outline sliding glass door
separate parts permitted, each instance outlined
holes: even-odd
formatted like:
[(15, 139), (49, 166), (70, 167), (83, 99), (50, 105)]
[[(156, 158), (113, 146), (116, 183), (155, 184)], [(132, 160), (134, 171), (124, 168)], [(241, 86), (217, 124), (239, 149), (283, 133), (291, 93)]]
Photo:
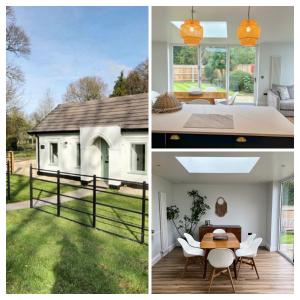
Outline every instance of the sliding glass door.
[(172, 62), (171, 66), (172, 80), (171, 84), (173, 92), (184, 91), (188, 91), (194, 87), (199, 87), (204, 91), (214, 91), (227, 92), (229, 97), (236, 95), (236, 99), (235, 103), (250, 104), (255, 104), (255, 93), (256, 47), (248, 47), (234, 46), (230, 47), (218, 46), (207, 46), (203, 45), (199, 47), (194, 47), (175, 45), (172, 49)]
[(280, 217), (279, 240), (279, 252), (281, 253), (291, 261), (294, 262), (294, 178), (289, 179), (281, 182), (281, 186)]
[(256, 51), (256, 47), (242, 47), (232, 47), (229, 49), (230, 53), (230, 61), (229, 84), (229, 93), (232, 94), (237, 93), (236, 103), (242, 103), (251, 104), (255, 103), (254, 90), (255, 92), (255, 71)]
[(199, 76), (198, 47), (184, 46), (173, 46), (173, 55), (172, 72), (173, 76), (172, 84), (172, 88), (174, 92), (185, 91), (189, 91), (191, 88), (199, 86)]

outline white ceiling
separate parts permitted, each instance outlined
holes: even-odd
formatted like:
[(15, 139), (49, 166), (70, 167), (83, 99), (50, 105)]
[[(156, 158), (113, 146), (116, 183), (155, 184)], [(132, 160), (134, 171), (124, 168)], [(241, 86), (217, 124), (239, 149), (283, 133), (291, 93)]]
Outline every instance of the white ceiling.
[[(279, 180), (289, 177), (294, 174), (294, 161), (293, 152), (152, 152), (152, 170), (153, 174), (164, 178), (174, 183), (203, 183), (207, 184), (220, 183), (252, 183), (267, 182)], [(201, 156), (208, 157), (213, 156), (230, 157), (255, 156), (260, 158), (256, 165), (249, 174), (189, 174), (180, 163), (176, 160), (175, 156)]]
[[(268, 42), (292, 42), (294, 39), (294, 8), (291, 6), (272, 7), (260, 6), (251, 7), (250, 17), (255, 19), (261, 27), (261, 37), (259, 43)], [(238, 40), (236, 37), (236, 30), (242, 19), (247, 17), (247, 13), (248, 7), (244, 6), (212, 6), (203, 6), (199, 7), (195, 7), (195, 13), (194, 18), (203, 21), (228, 21), (228, 39), (204, 39), (202, 43), (215, 44), (238, 44)], [(183, 21), (183, 20), (191, 17), (191, 7), (182, 6), (178, 7), (152, 7), (152, 40), (173, 43), (183, 43), (179, 35), (179, 30), (169, 22), (174, 21)]]

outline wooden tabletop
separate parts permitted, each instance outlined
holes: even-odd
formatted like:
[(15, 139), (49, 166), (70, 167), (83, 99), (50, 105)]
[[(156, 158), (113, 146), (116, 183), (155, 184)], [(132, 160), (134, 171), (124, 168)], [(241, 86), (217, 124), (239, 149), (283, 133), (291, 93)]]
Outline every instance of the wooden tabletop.
[[(284, 137), (294, 137), (294, 127), (292, 123), (273, 107), (261, 106), (235, 105), (213, 105), (185, 104), (184, 102), (182, 110), (172, 113), (157, 114), (153, 113), (152, 116), (152, 131), (158, 133), (206, 134), (214, 135), (236, 135), (259, 136)], [(233, 116), (234, 128), (232, 129), (204, 128), (189, 128), (183, 127), (192, 114), (228, 114)]]
[(201, 249), (212, 249), (219, 248), (236, 249), (240, 248), (240, 243), (236, 237), (233, 233), (226, 233), (228, 237), (228, 240), (213, 240), (213, 233), (209, 233), (205, 234), (200, 244)]
[(203, 92), (199, 95), (192, 95), (188, 92), (174, 92), (175, 96), (179, 99), (181, 100), (185, 100), (204, 99), (226, 99), (227, 97), (227, 93), (225, 92)]

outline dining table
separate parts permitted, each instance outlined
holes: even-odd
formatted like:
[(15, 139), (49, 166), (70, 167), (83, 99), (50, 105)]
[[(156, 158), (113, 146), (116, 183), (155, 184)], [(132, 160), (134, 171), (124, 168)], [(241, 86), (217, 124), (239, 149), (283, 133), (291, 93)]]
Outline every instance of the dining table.
[(206, 92), (204, 91), (200, 94), (192, 94), (188, 92), (174, 92), (175, 95), (178, 100), (182, 102), (192, 102), (190, 101), (201, 99), (209, 101), (209, 103), (213, 105), (216, 103), (216, 99), (227, 99), (227, 93), (225, 92)]
[[(207, 257), (210, 251), (210, 250), (215, 249), (225, 248), (226, 249), (230, 249), (234, 252), (235, 250), (240, 248), (240, 243), (236, 236), (232, 233), (228, 232), (227, 234), (226, 232), (227, 238), (228, 239), (220, 240), (215, 240), (214, 237), (214, 233), (206, 233), (200, 243), (200, 248), (204, 250), (205, 251), (204, 262), (204, 269), (203, 276), (204, 280), (206, 278), (207, 268), (207, 264), (208, 262)], [(233, 262), (233, 268), (235, 277), (237, 280), (236, 262), (235, 258)]]

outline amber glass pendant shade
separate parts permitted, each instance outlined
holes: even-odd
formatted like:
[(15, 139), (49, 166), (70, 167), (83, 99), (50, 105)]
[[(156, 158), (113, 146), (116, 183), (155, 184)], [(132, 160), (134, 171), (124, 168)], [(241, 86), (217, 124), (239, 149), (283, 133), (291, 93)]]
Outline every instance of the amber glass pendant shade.
[(250, 6), (248, 9), (248, 19), (243, 19), (240, 24), (237, 30), (237, 36), (240, 42), (241, 47), (242, 46), (256, 46), (257, 42), (260, 37), (261, 31), (260, 27), (254, 19), (249, 19), (250, 13)]
[(200, 44), (203, 38), (203, 27), (201, 26), (199, 21), (191, 19), (188, 19), (184, 21), (184, 22), (181, 26), (180, 30), (180, 34), (183, 39), (184, 43), (190, 46), (194, 46)]

